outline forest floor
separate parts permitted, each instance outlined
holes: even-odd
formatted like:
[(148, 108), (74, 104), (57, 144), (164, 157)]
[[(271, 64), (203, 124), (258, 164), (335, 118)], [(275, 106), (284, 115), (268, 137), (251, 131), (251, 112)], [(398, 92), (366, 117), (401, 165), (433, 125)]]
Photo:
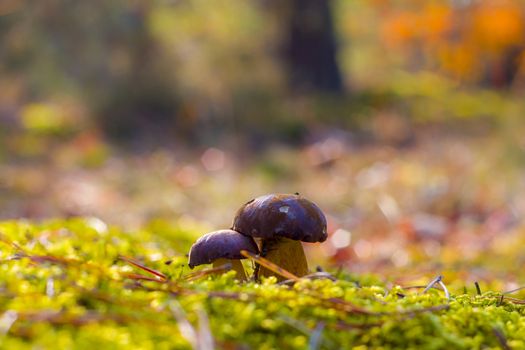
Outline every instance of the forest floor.
[[(1, 260), (1, 293), (0, 340), (3, 348), (43, 347), (82, 348), (212, 348), (210, 344), (227, 349), (262, 348), (332, 349), (341, 348), (455, 348), (476, 349), (525, 347), (525, 292), (517, 289), (525, 285), (524, 266), (525, 152), (518, 139), (487, 130), (466, 135), (445, 129), (419, 131), (409, 143), (401, 145), (385, 140), (367, 143), (357, 142), (354, 134), (336, 129), (322, 134), (310, 143), (298, 148), (274, 145), (257, 156), (240, 154), (230, 147), (183, 151), (164, 149), (136, 154), (125, 153), (107, 144), (97, 132), (87, 131), (63, 140), (30, 133), (7, 144), (15, 153), (5, 152), (0, 169)], [(239, 284), (231, 273), (221, 275), (205, 268), (192, 271), (185, 265), (190, 244), (205, 232), (230, 226), (237, 207), (251, 198), (268, 192), (299, 193), (317, 203), (327, 215), (329, 239), (321, 244), (304, 244), (312, 272), (319, 266), (334, 278), (278, 284), (274, 279)], [(448, 290), (448, 297), (440, 287), (422, 291), (438, 275)]]

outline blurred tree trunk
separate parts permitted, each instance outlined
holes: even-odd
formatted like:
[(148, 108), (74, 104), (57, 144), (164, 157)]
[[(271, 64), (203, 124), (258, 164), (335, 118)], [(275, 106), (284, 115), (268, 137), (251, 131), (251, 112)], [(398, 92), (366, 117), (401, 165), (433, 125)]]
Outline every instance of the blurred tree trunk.
[(484, 75), (481, 84), (485, 86), (502, 89), (508, 88), (512, 87), (519, 74), (520, 68), (520, 58), (524, 51), (524, 47), (514, 46), (508, 48), (499, 56), (491, 61), (486, 63)]
[(342, 92), (343, 88), (341, 73), (336, 59), (337, 51), (336, 39), (334, 32), (333, 19), (330, 6), (333, 1), (327, 0), (288, 0), (288, 5), (286, 23), (287, 36), (284, 53), (289, 77), (289, 83), (292, 90), (300, 92), (308, 91), (321, 92)]

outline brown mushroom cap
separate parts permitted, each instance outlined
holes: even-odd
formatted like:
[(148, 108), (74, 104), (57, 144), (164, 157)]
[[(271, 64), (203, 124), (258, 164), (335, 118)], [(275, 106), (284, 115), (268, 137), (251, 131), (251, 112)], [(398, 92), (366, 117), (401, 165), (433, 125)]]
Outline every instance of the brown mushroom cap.
[(256, 198), (242, 206), (238, 211), (233, 222), (233, 230), (240, 232), (243, 234), (266, 239), (281, 237), (308, 242), (322, 242), (326, 240), (327, 236), (327, 224), (326, 219), (319, 207), (312, 202), (298, 195), (282, 194), (270, 194)]
[(245, 258), (240, 254), (240, 250), (246, 250), (257, 255), (258, 249), (256, 244), (252, 237), (242, 235), (238, 232), (226, 229), (208, 233), (199, 238), (192, 246), (189, 253), (189, 267), (192, 268), (199, 265), (212, 263), (213, 261), (221, 258), (230, 259), (241, 259)]

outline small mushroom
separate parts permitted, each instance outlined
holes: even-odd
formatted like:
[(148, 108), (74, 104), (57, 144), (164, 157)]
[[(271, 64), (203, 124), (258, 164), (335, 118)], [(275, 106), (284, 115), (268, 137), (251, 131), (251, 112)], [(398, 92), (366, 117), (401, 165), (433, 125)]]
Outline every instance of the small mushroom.
[[(317, 205), (297, 194), (293, 195), (287, 194), (270, 194), (256, 198), (242, 206), (238, 211), (233, 222), (233, 230), (260, 239), (261, 256), (299, 277), (306, 275), (308, 271), (307, 262), (301, 242), (324, 242), (327, 237), (327, 224), (325, 216)], [(277, 276), (271, 271), (263, 267), (259, 266), (255, 277), (275, 275), (278, 280), (282, 280), (281, 276)]]
[(189, 253), (189, 267), (193, 269), (195, 266), (212, 263), (215, 268), (226, 264), (231, 264), (231, 268), (237, 272), (237, 276), (239, 280), (246, 280), (246, 274), (240, 260), (244, 258), (240, 253), (242, 249), (258, 255), (258, 249), (256, 244), (252, 237), (245, 236), (235, 231), (226, 229), (208, 233), (199, 238), (192, 246)]

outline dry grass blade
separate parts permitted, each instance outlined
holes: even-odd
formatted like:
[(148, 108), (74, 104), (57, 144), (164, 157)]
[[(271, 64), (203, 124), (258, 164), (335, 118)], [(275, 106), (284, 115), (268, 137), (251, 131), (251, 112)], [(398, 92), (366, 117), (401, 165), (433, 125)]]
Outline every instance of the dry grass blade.
[(302, 278), (313, 279), (311, 280), (322, 279), (328, 279), (335, 282), (335, 281), (339, 280), (336, 277), (331, 274), (327, 272), (321, 271), (317, 272), (315, 272), (302, 277)]
[(25, 257), (29, 258), (32, 261), (36, 263), (46, 263), (46, 262), (55, 264), (64, 265), (78, 263), (80, 262), (70, 259), (62, 258), (49, 255), (30, 255)]
[[(425, 289), (429, 286), (427, 285), (416, 285), (412, 286), (401, 286), (401, 288), (405, 290), (416, 289)], [(429, 288), (432, 289), (440, 289), (434, 286), (433, 286)]]
[(339, 298), (323, 298), (317, 295), (311, 295), (317, 298), (322, 302), (324, 302), (327, 307), (330, 307), (346, 312), (361, 314), (366, 315), (373, 315), (377, 316), (382, 315), (382, 313), (370, 311), (349, 302)]
[[(508, 301), (514, 304), (523, 305), (525, 305), (525, 300), (514, 298), (506, 296), (504, 298), (505, 301)], [(502, 299), (503, 301), (503, 298)]]
[(438, 283), (442, 280), (443, 276), (439, 275), (430, 282), (423, 291), (422, 294), (426, 293), (429, 290), (437, 283)]
[[(300, 278), (305, 279), (309, 279), (313, 280), (322, 279), (328, 279), (332, 281), (337, 281), (337, 278), (330, 274), (331, 273), (323, 272), (316, 272), (302, 277)], [(292, 284), (296, 282), (296, 280), (289, 279), (278, 283), (284, 285), (288, 285)]]
[(16, 311), (12, 310), (6, 310), (0, 317), (0, 335), (5, 335), (10, 330), (11, 326), (15, 323), (18, 318), (18, 314)]
[[(322, 338), (320, 333), (324, 330), (325, 326), (324, 322), (321, 322), (316, 328), (312, 330), (308, 327), (302, 322), (300, 321), (285, 315), (279, 317), (279, 319), (291, 327), (306, 335), (310, 337), (309, 349), (316, 349), (316, 347), (320, 345), (322, 341), (327, 348), (335, 348), (336, 345), (328, 338)], [(313, 345), (312, 342), (312, 336), (314, 336), (313, 332), (318, 332), (317, 339), (313, 338)], [(313, 347), (311, 345), (317, 346)]]
[(257, 296), (252, 294), (246, 293), (226, 292), (216, 291), (212, 291), (214, 292), (209, 292), (207, 293), (208, 297), (214, 297), (226, 299), (239, 300), (246, 301), (256, 299)]
[(450, 294), (446, 286), (443, 282), (444, 281), (439, 281), (438, 284), (443, 288), (445, 295), (445, 297), (448, 299), (446, 300), (450, 300)]
[(223, 265), (191, 273), (182, 277), (183, 280), (190, 281), (196, 280), (203, 277), (207, 276), (211, 274), (215, 274), (226, 271), (231, 270), (231, 265), (232, 264), (228, 263)]
[(310, 336), (309, 343), (309, 349), (312, 350), (316, 350), (320, 348), (322, 337), (322, 333), (325, 327), (325, 323), (323, 322), (319, 322), (313, 331)]
[(360, 329), (363, 330), (375, 327), (381, 327), (384, 323), (385, 322), (364, 323), (360, 324), (356, 323), (349, 323), (342, 321), (338, 321), (333, 327), (337, 330), (343, 331)]
[(439, 275), (430, 282), (423, 291), (422, 293), (424, 294), (425, 293), (429, 290), (434, 287), (435, 283), (436, 284), (440, 285), (444, 292), (447, 299), (448, 300), (450, 300), (450, 294), (446, 286), (442, 281), (443, 277), (442, 275)]
[(63, 258), (50, 255), (31, 255), (24, 252), (20, 252), (13, 255), (5, 260), (3, 261), (13, 261), (20, 260), (25, 258), (30, 259), (32, 263), (37, 264), (50, 263), (60, 265), (79, 264), (80, 262), (76, 260)]
[(112, 322), (123, 325), (139, 323), (149, 327), (156, 327), (162, 323), (152, 317), (142, 318), (140, 316), (121, 313), (115, 313), (109, 312), (103, 313), (95, 311), (87, 311), (80, 315), (64, 311), (60, 311), (42, 310), (44, 311), (24, 312), (18, 312), (17, 315), (18, 316), (17, 320), (34, 323), (43, 323), (62, 326), (82, 326), (93, 323)]
[(56, 325), (64, 325), (81, 326), (90, 323), (96, 323), (106, 321), (115, 321), (119, 323), (127, 323), (124, 321), (131, 321), (123, 316), (119, 315), (102, 314), (94, 311), (89, 311), (81, 315), (75, 315), (62, 311), (58, 311), (44, 310), (46, 311), (18, 313), (18, 318), (21, 320), (31, 322), (41, 322)]
[[(448, 310), (450, 309), (450, 305), (446, 304), (441, 304), (443, 305), (438, 305), (429, 307), (410, 310), (405, 310), (398, 312), (397, 313), (397, 314), (404, 315), (414, 315), (427, 312), (432, 312)], [(396, 312), (392, 312), (394, 313), (385, 313), (385, 315), (392, 314), (396, 314)]]
[(18, 251), (26, 255), (27, 255), (26, 251), (20, 246), (17, 243), (13, 242), (6, 237), (5, 236), (3, 233), (0, 233), (0, 242), (2, 242), (14, 248)]
[(499, 342), (501, 348), (505, 350), (511, 350), (511, 348), (508, 344), (507, 340), (504, 334), (499, 328), (493, 327), (492, 330), (498, 341), (498, 344)]
[(112, 279), (106, 272), (106, 268), (98, 265), (91, 262), (84, 262), (80, 260), (60, 257), (49, 255), (31, 255), (24, 253), (18, 253), (2, 261), (3, 262), (14, 261), (22, 259), (29, 259), (32, 265), (47, 264), (45, 263), (64, 266), (70, 268), (79, 268), (83, 270), (90, 270), (98, 275), (103, 276), (108, 279)]
[(264, 258), (252, 253), (245, 250), (241, 250), (241, 253), (243, 256), (252, 260), (256, 263), (272, 271), (277, 274), (286, 278), (290, 280), (298, 281), (300, 278), (297, 276), (284, 269)]
[(120, 256), (119, 259), (128, 263), (145, 271), (149, 273), (154, 275), (164, 281), (168, 279), (166, 275), (158, 271), (148, 267), (131, 258)]
[(158, 279), (160, 278), (146, 276), (141, 274), (129, 273), (125, 274), (123, 274), (122, 277), (135, 280), (150, 281), (160, 283), (164, 283), (167, 281), (163, 280)]
[(169, 307), (173, 315), (177, 322), (178, 327), (181, 334), (191, 345), (192, 349), (199, 350), (198, 338), (198, 334), (197, 330), (193, 327), (187, 318), (181, 306), (176, 301), (172, 301), (169, 305)]
[(505, 292), (502, 294), (511, 294), (525, 289), (525, 286), (521, 286), (523, 287), (516, 288)]
[(213, 336), (211, 332), (210, 326), (209, 319), (206, 313), (203, 309), (199, 309), (197, 312), (199, 323), (198, 334), (198, 338), (199, 350), (211, 350), (215, 349)]

